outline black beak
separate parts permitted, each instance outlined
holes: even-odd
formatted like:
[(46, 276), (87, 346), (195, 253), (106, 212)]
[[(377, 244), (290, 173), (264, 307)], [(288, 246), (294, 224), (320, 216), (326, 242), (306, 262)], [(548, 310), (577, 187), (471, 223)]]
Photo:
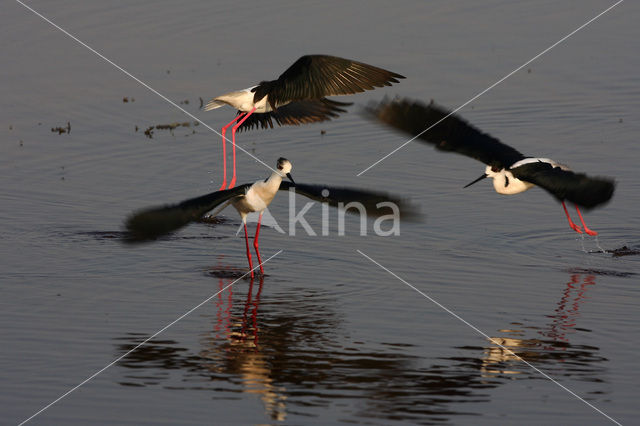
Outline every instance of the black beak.
[(462, 188), (466, 188), (474, 184), (483, 179), (488, 177), (487, 174), (483, 174), (478, 178), (466, 185)]
[(294, 186), (296, 185), (295, 182), (292, 177), (290, 173), (287, 173), (286, 176), (293, 184)]

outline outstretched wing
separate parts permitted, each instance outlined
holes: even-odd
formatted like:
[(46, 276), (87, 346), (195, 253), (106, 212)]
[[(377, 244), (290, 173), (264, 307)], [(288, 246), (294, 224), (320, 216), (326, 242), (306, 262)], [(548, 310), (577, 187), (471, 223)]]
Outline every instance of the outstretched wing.
[(455, 152), (470, 157), (499, 169), (506, 168), (525, 157), (518, 151), (474, 127), (458, 116), (438, 106), (432, 102), (428, 104), (406, 99), (384, 100), (379, 104), (369, 107), (366, 111), (369, 116), (387, 125), (402, 131), (414, 137), (420, 134), (419, 139), (435, 146), (438, 150)]
[[(352, 105), (352, 103), (339, 102), (323, 98), (297, 101), (289, 103), (267, 113), (254, 113), (237, 129), (240, 131), (253, 129), (253, 127), (265, 129), (274, 127), (273, 120), (278, 125), (298, 125), (310, 123), (327, 121), (337, 117), (342, 113), (347, 111), (341, 107), (346, 107)], [(244, 113), (238, 110), (238, 114)]]
[(254, 103), (269, 94), (269, 102), (274, 108), (287, 102), (297, 100), (322, 98), (327, 96), (355, 94), (378, 87), (389, 86), (393, 83), (398, 83), (397, 79), (404, 78), (403, 76), (374, 66), (351, 60), (327, 55), (307, 55), (301, 57), (282, 74), (277, 80), (261, 82), (253, 91), (255, 92)]
[[(408, 201), (388, 194), (383, 192), (377, 192), (359, 189), (342, 187), (333, 187), (325, 185), (317, 185), (294, 183), (283, 181), (280, 186), (279, 190), (288, 190), (293, 188), (296, 193), (319, 202), (327, 203), (334, 207), (343, 207), (349, 203), (360, 203), (365, 209), (367, 216), (373, 217), (377, 217), (393, 213), (388, 206), (379, 206), (380, 203), (393, 203), (398, 207), (400, 214), (400, 219), (410, 221), (415, 221), (419, 220), (421, 216), (419, 208)], [(350, 209), (346, 212), (355, 213), (359, 211), (355, 209)]]
[(583, 208), (592, 208), (609, 201), (614, 193), (615, 183), (613, 179), (602, 177), (590, 177), (585, 174), (562, 169), (545, 162), (535, 162), (522, 165), (509, 171), (518, 179), (532, 183), (546, 190), (560, 201), (567, 200)]
[(245, 184), (231, 189), (219, 191), (183, 201), (177, 204), (145, 209), (134, 213), (127, 218), (125, 224), (128, 234), (128, 242), (141, 242), (151, 240), (177, 230), (193, 221), (200, 219), (204, 214), (232, 198), (243, 196), (252, 184)]

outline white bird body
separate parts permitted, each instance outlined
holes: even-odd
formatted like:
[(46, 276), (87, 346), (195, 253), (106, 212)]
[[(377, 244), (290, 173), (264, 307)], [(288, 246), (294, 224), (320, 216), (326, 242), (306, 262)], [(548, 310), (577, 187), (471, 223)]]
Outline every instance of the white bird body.
[(493, 185), (496, 192), (505, 195), (514, 195), (526, 191), (536, 185), (517, 179), (510, 171), (503, 169), (497, 172), (493, 172), (491, 167), (487, 165), (485, 173), (488, 177), (493, 178)]
[(534, 184), (526, 181), (523, 181), (515, 177), (510, 170), (516, 169), (518, 167), (527, 164), (539, 162), (550, 164), (553, 167), (558, 167), (564, 170), (570, 170), (567, 166), (557, 163), (551, 159), (530, 157), (516, 162), (509, 167), (509, 170), (504, 169), (494, 172), (491, 166), (486, 166), (485, 173), (487, 177), (493, 178), (493, 184), (497, 193), (505, 195), (514, 195), (525, 191), (535, 186)]
[(249, 188), (244, 197), (239, 197), (231, 201), (231, 205), (236, 209), (245, 223), (247, 215), (252, 212), (261, 212), (267, 208), (274, 198), (279, 189), (284, 176), (291, 171), (291, 163), (287, 161), (281, 165), (284, 165), (280, 172), (275, 171), (265, 180), (257, 181)]
[(230, 92), (216, 97), (209, 101), (205, 107), (205, 111), (206, 111), (218, 108), (226, 104), (231, 106), (239, 111), (248, 112), (255, 108), (254, 112), (261, 113), (265, 113), (273, 111), (270, 104), (268, 102), (268, 95), (254, 103), (254, 99), (255, 93), (251, 90), (258, 86), (254, 86), (242, 90)]

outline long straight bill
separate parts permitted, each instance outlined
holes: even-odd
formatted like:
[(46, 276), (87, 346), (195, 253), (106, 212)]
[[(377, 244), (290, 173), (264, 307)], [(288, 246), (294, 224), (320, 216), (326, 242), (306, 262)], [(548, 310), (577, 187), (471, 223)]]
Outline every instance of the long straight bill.
[(466, 185), (462, 188), (466, 188), (474, 184), (487, 177), (488, 177), (485, 173), (478, 178)]

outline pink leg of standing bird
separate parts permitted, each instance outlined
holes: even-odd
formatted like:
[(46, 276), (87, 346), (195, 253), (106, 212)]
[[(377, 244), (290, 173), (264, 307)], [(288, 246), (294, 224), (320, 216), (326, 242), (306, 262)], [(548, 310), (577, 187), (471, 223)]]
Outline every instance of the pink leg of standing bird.
[(599, 235), (598, 234), (597, 232), (590, 229), (589, 229), (585, 223), (581, 213), (578, 207), (579, 206), (575, 206), (580, 219), (583, 226), (584, 232), (591, 236)]
[(248, 236), (246, 222), (244, 222), (245, 241), (246, 243), (246, 252), (250, 270), (251, 278), (254, 278), (254, 273), (253, 269), (252, 260), (248, 239)]
[(247, 118), (253, 114), (257, 107), (255, 107), (245, 115), (232, 129), (232, 134), (233, 156), (233, 176), (230, 184), (229, 185), (228, 189), (234, 188), (236, 181), (236, 148), (235, 135), (236, 131), (244, 122)]
[(570, 226), (575, 232), (579, 233), (583, 233), (582, 229), (579, 226), (574, 223), (570, 217), (564, 201), (562, 201), (562, 205)]
[[(219, 190), (224, 190), (226, 186), (226, 141), (225, 134), (227, 129), (239, 119), (244, 115), (242, 114), (237, 116), (233, 120), (223, 127), (221, 133), (222, 133), (223, 153), (223, 181), (222, 185)], [(234, 147), (234, 167), (235, 165), (235, 145)]]
[(263, 212), (261, 212), (259, 216), (256, 233), (254, 239), (254, 243), (253, 243), (257, 256), (259, 262), (260, 274), (264, 274), (261, 257), (259, 251), (259, 246), (258, 241), (261, 223), (262, 216)]

